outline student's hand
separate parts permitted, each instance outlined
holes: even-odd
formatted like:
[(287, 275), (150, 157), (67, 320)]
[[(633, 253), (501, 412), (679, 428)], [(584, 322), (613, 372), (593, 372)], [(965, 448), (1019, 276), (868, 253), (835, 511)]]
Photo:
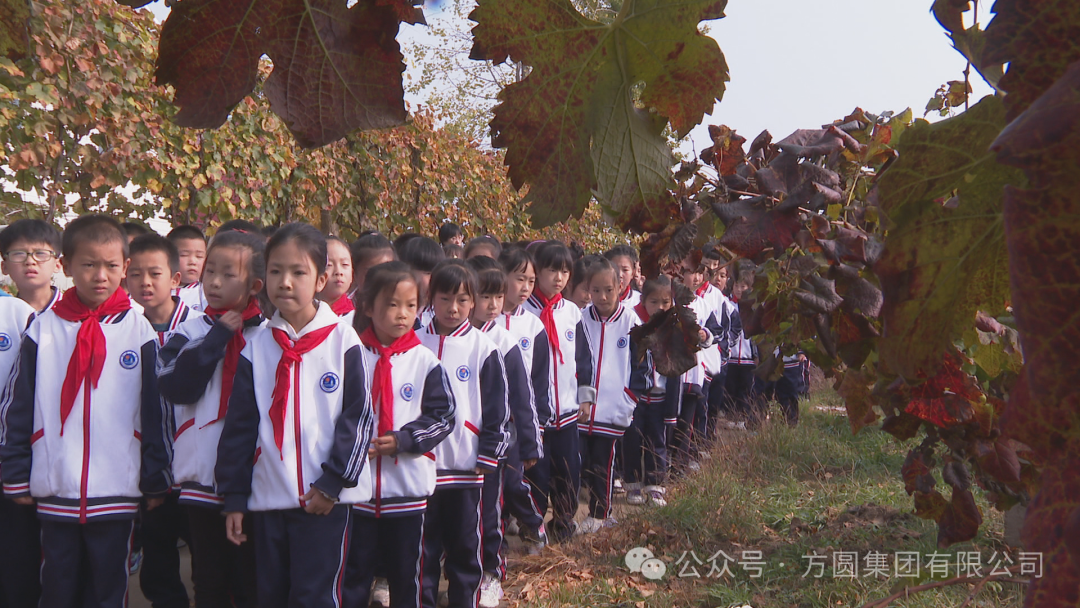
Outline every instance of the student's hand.
[(392, 456), (398, 453), (398, 442), (395, 434), (392, 431), (382, 436), (374, 438), (371, 442), (371, 446), (369, 449), (369, 457), (381, 456)]
[(164, 497), (156, 497), (154, 498), (147, 498), (146, 502), (147, 504), (147, 510), (151, 511), (162, 505), (164, 502)]
[(316, 488), (313, 485), (306, 494), (300, 499), (306, 503), (304, 509), (308, 514), (322, 515), (326, 515), (331, 512), (335, 504), (333, 500), (327, 497), (320, 491)]
[(218, 322), (222, 324), (231, 331), (235, 332), (241, 328), (243, 324), (243, 317), (240, 311), (230, 310), (219, 317)]
[(595, 404), (588, 402), (579, 404), (579, 421), (584, 422), (588, 421), (590, 419), (592, 410)]
[(537, 464), (538, 459), (527, 459), (522, 461), (523, 469), (527, 470), (531, 468)]
[(241, 512), (230, 512), (225, 514), (226, 518), (226, 533), (227, 539), (235, 545), (239, 545), (247, 541), (247, 537), (242, 531), (242, 527), (244, 514)]
[(708, 335), (705, 331), (704, 329), (699, 329), (699, 343), (705, 343), (708, 339)]
[(34, 499), (29, 496), (24, 496), (11, 499), (15, 504), (25, 506), (30, 506), (34, 505)]
[(486, 475), (495, 471), (494, 469), (490, 469), (478, 466), (474, 467), (474, 473), (478, 475)]

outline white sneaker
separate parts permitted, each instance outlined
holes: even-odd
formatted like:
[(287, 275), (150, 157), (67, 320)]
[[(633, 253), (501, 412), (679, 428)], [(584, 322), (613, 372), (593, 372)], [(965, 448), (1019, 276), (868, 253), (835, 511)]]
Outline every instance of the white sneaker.
[(516, 518), (511, 517), (507, 521), (504, 531), (504, 535), (509, 536), (517, 536), (520, 532), (520, 527), (518, 522)]
[(484, 572), (480, 592), (480, 599), (479, 604), (481, 608), (498, 608), (504, 593), (498, 576), (491, 573)]
[(627, 483), (626, 486), (627, 493), (626, 498), (626, 503), (629, 505), (642, 505), (645, 501), (645, 497), (642, 491), (642, 483)]
[(604, 520), (589, 516), (578, 526), (577, 533), (582, 535), (595, 533), (603, 527), (604, 527)]
[(390, 604), (390, 593), (387, 579), (383, 578), (376, 578), (374, 587), (371, 598), (371, 603), (380, 605), (385, 608), (389, 608)]
[(699, 462), (693, 460), (687, 461), (687, 469), (690, 471), (697, 472), (701, 470), (701, 466)]
[(651, 504), (660, 507), (666, 506), (667, 503), (664, 497), (666, 491), (665, 488), (661, 486), (652, 485), (650, 486), (646, 486), (644, 492)]
[(615, 478), (613, 481), (613, 494), (620, 494), (625, 492), (624, 484), (620, 478)]

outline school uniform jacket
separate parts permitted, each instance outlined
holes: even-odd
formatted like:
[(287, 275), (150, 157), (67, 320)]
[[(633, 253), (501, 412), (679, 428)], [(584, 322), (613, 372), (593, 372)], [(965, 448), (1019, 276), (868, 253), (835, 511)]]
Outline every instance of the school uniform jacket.
[(730, 319), (731, 325), (731, 333), (734, 337), (730, 350), (729, 362), (738, 365), (755, 365), (756, 351), (756, 347), (750, 339), (746, 337), (743, 331), (738, 305), (733, 303)]
[(689, 308), (695, 312), (699, 325), (708, 333), (708, 338), (698, 353), (698, 359), (706, 374), (706, 378), (710, 378), (721, 371), (723, 360), (719, 346), (722, 342), (726, 346), (725, 337), (727, 333), (726, 329), (722, 327), (718, 319), (719, 313), (717, 307), (719, 303), (714, 297), (710, 297), (707, 290), (712, 287), (709, 283), (705, 283), (696, 291), (694, 300), (689, 304)]
[[(162, 397), (170, 403), (174, 417), (172, 467), (174, 482), (180, 486), (179, 502), (204, 507), (221, 507), (224, 499), (217, 493), (214, 472), (217, 459), (218, 444), (225, 421), (220, 414), (223, 366), (226, 349), (234, 334), (232, 330), (208, 317), (193, 311), (191, 318), (181, 324), (159, 352), (158, 383)], [(243, 333), (246, 342), (250, 342), (253, 336), (266, 322), (260, 315), (245, 321)]]
[[(680, 378), (676, 376), (663, 376), (657, 372), (651, 352), (646, 351), (648, 388), (641, 401), (651, 407), (663, 407), (665, 423), (674, 425), (677, 421), (681, 395), (679, 388)], [(640, 304), (633, 309), (641, 325), (647, 323), (649, 319), (643, 305)], [(677, 388), (667, 391), (669, 385)]]
[(509, 443), (506, 375), (502, 356), (497, 346), (481, 331), (475, 328), (466, 320), (447, 336), (438, 335), (433, 320), (419, 335), (421, 342), (439, 358), (448, 376), (456, 407), (454, 427), (448, 437), (435, 448), (437, 472), (437, 487), (479, 486), (483, 484), (483, 476), (474, 472), (477, 467), (493, 471), (506, 453)]
[(81, 323), (65, 321), (50, 310), (38, 316), (30, 325), (21, 346), (20, 356), (0, 409), (5, 410), (6, 442), (2, 450), (4, 491), (10, 497), (34, 496), (41, 519), (84, 523), (91, 520), (134, 518), (142, 495), (162, 495), (169, 489), (167, 415), (158, 393), (155, 374), (156, 336), (148, 320), (131, 310), (99, 318), (107, 353), (97, 388), (81, 385), (66, 421), (62, 425), (60, 411), (61, 391)]
[(720, 329), (719, 334), (714, 336), (714, 345), (709, 350), (709, 363), (713, 366), (714, 374), (719, 372), (727, 362), (731, 342), (730, 329), (730, 310), (733, 306), (721, 290), (711, 283), (703, 283), (703, 288), (699, 289), (699, 294), (712, 312), (717, 325)]
[[(552, 412), (550, 398), (550, 351), (546, 332), (540, 320), (536, 315), (526, 312), (523, 306), (519, 306), (512, 312), (504, 313), (499, 322), (517, 342), (522, 355), (522, 359), (529, 377), (535, 406), (535, 413), (542, 437), (543, 429), (550, 421)], [(543, 457), (542, 440), (537, 447), (539, 458)]]
[[(553, 316), (557, 330), (562, 359), (546, 340), (544, 344), (549, 352), (549, 376), (548, 380), (551, 414), (545, 428), (563, 429), (577, 420), (580, 402), (594, 402), (595, 392), (591, 385), (592, 373), (592, 360), (587, 341), (575, 339), (582, 333), (581, 312), (575, 304), (564, 299), (554, 305)], [(534, 294), (522, 306), (539, 319), (543, 306)]]
[(620, 302), (627, 310), (631, 310), (641, 302), (641, 293), (632, 288), (628, 288), (625, 294), (621, 297)]
[(155, 331), (158, 339), (157, 344), (159, 350), (164, 347), (171, 337), (174, 335), (181, 324), (190, 319), (203, 316), (202, 313), (191, 307), (187, 304), (178, 296), (172, 296), (175, 306), (174, 311), (170, 319), (167, 331)]
[(508, 429), (510, 436), (509, 442), (519, 450), (521, 459), (525, 460), (542, 458), (542, 438), (531, 381), (521, 353), (520, 345), (509, 332), (500, 325), (498, 320), (493, 320), (484, 324), (480, 329), (490, 339), (495, 343), (502, 355), (506, 374), (507, 394), (507, 402), (510, 418)]
[(173, 295), (178, 297), (188, 306), (194, 310), (201, 312), (206, 309), (207, 303), (201, 282), (197, 281), (175, 289)]
[[(339, 318), (326, 303), (320, 303), (315, 318), (297, 333), (278, 313), (265, 325), (253, 333), (241, 353), (226, 417), (219, 441), (215, 471), (218, 490), (224, 497), (225, 512), (283, 510), (303, 508), (301, 498), (312, 486), (346, 504), (364, 501), (370, 497), (371, 485), (366, 463), (372, 432), (373, 412), (364, 373), (360, 340), (355, 331), (339, 323)], [(292, 341), (331, 325), (335, 328), (328, 337), (293, 366), (285, 410), (281, 450), (276, 445), (272, 420), (269, 415), (277, 368), (283, 351), (273, 337), (272, 329), (283, 330)]]
[[(31, 305), (20, 299), (14, 297), (0, 298), (0, 378), (4, 379), (4, 386), (8, 387), (8, 380), (13, 378), (11, 373), (18, 359), (23, 335), (28, 325), (36, 316), (36, 312)], [(4, 421), (4, 411), (0, 409), (0, 447), (4, 444), (6, 432)], [(0, 400), (0, 407), (4, 406), (5, 400)], [(0, 474), (2, 474), (2, 464), (0, 464)]]
[(605, 320), (591, 303), (584, 311), (582, 323), (583, 334), (589, 346), (594, 370), (592, 384), (596, 392), (595, 403), (587, 421), (579, 422), (578, 429), (584, 433), (621, 437), (632, 421), (637, 401), (648, 389), (647, 375), (648, 362), (638, 355), (637, 347), (630, 338), (630, 329), (641, 324), (638, 315), (621, 304), (617, 305), (615, 312)]
[[(425, 511), (428, 498), (436, 488), (436, 457), (433, 450), (449, 435), (454, 426), (455, 402), (447, 374), (435, 354), (421, 344), (392, 357), (393, 405), (393, 432), (397, 440), (399, 451), (395, 456), (378, 456), (371, 459), (372, 493), (368, 501), (354, 505), (354, 511), (361, 515), (377, 517), (389, 517), (413, 515)], [(379, 354), (365, 345), (362, 350), (366, 386), (371, 386)], [(374, 425), (378, 429), (380, 413), (376, 410)]]

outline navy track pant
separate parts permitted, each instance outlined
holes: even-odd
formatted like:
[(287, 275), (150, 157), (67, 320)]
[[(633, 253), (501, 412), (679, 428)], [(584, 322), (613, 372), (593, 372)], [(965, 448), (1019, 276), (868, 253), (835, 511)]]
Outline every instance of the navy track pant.
[(336, 505), (328, 515), (314, 515), (298, 509), (253, 512), (256, 559), (256, 572), (258, 591), (258, 607), (263, 608), (339, 608), (342, 604), (342, 582), (349, 545), (351, 509), (348, 505)]

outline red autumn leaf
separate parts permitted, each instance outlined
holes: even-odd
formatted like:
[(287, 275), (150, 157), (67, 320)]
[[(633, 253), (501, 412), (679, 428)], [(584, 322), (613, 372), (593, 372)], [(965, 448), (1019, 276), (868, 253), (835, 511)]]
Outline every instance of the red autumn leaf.
[(956, 543), (970, 540), (975, 537), (982, 522), (982, 515), (970, 490), (961, 490), (954, 488), (949, 506), (942, 513), (938, 521), (938, 534), (937, 547), (946, 548)]
[(878, 418), (872, 407), (871, 393), (872, 385), (866, 375), (857, 370), (848, 370), (844, 375), (837, 389), (837, 393), (844, 398), (847, 415), (853, 434), (858, 433), (861, 429), (874, 422)]
[(925, 451), (912, 449), (908, 454), (901, 468), (901, 476), (904, 481), (906, 492), (910, 495), (917, 492), (923, 494), (931, 493), (936, 483), (930, 468), (933, 463), (927, 461), (929, 457)]
[[(796, 213), (779, 211), (775, 209), (767, 210), (760, 206), (754, 206), (737, 213), (728, 221), (721, 218), (726, 224), (726, 228), (720, 240), (722, 245), (738, 255), (749, 258), (755, 258), (770, 249), (777, 255), (795, 242), (795, 236), (804, 226)], [(724, 205), (715, 205), (714, 209), (730, 207), (736, 203)]]
[(395, 39), (401, 21), (413, 23), (423, 21), (419, 9), (413, 9), (411, 0), (360, 0), (349, 9), (345, 0), (249, 0), (243, 3), (226, 0), (186, 0), (175, 4), (162, 29), (156, 75), (157, 82), (175, 87), (174, 102), (179, 108), (174, 120), (183, 127), (216, 128), (223, 124), (234, 106), (255, 88), (259, 58), (265, 53), (275, 65), (263, 88), (273, 111), (281, 117), (302, 147), (318, 147), (339, 139), (354, 130), (390, 127), (403, 123), (406, 117), (401, 76), (404, 71), (403, 57)]
[(1019, 483), (1021, 467), (1017, 455), (1010, 442), (999, 437), (997, 440), (979, 440), (975, 442), (975, 458), (981, 468), (994, 478), (1006, 483)]
[(618, 215), (635, 207), (665, 207), (674, 183), (670, 168), (675, 162), (662, 131), (668, 122), (680, 137), (697, 124), (723, 94), (728, 69), (716, 41), (700, 33), (697, 25), (703, 20), (722, 18), (726, 0), (645, 0), (623, 3), (618, 17), (607, 25), (582, 16), (568, 0), (481, 0), (469, 18), (476, 21), (472, 57), (501, 63), (509, 59), (531, 67), (530, 75), (502, 89), (491, 124), (493, 146), (505, 149), (509, 175), (515, 187), (530, 186), (526, 201), (534, 221), (544, 225), (580, 214), (592, 196)]
[(910, 399), (905, 412), (940, 427), (946, 428), (971, 421), (975, 417), (972, 403), (981, 400), (982, 394), (973, 377), (961, 370), (958, 355), (946, 356), (937, 374), (918, 385), (910, 389)]
[(720, 175), (733, 175), (738, 166), (745, 162), (746, 157), (742, 145), (747, 141), (744, 137), (737, 135), (735, 131), (725, 125), (709, 125), (708, 131), (714, 145), (703, 150), (700, 155), (701, 160), (715, 167)]

